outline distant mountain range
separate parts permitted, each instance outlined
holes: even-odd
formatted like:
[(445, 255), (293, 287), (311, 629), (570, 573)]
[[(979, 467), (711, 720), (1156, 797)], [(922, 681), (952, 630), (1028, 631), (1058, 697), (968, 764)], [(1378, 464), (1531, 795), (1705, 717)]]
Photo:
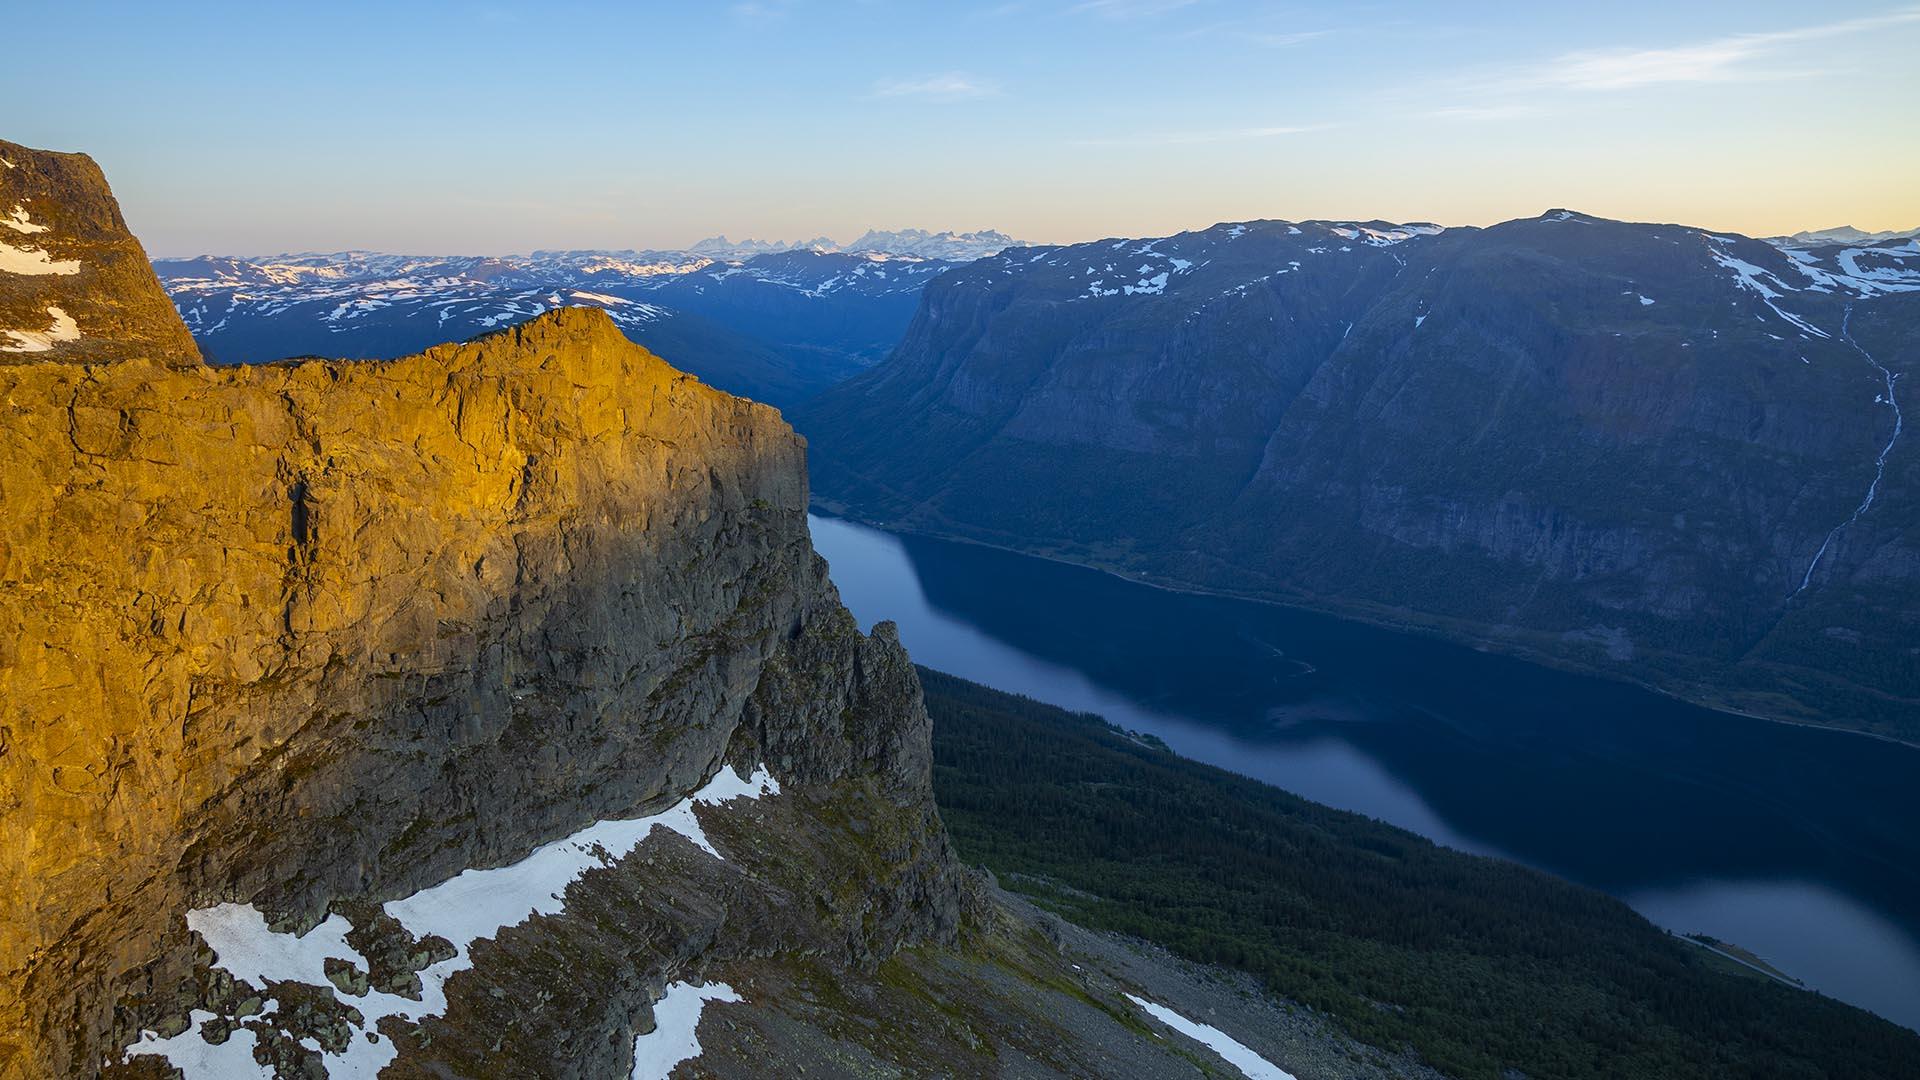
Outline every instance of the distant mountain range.
[(1876, 232), (1869, 232), (1849, 226), (1841, 226), (1836, 228), (1802, 231), (1787, 236), (1767, 238), (1768, 242), (1784, 247), (1800, 247), (1830, 245), (1870, 245), (1905, 239), (1920, 238), (1920, 228), (1905, 230), (1891, 230)]
[(952, 261), (966, 261), (996, 255), (1010, 247), (1027, 246), (1004, 233), (992, 230), (961, 233), (949, 231), (933, 232), (917, 229), (894, 231), (869, 230), (851, 243), (842, 245), (825, 236), (803, 241), (764, 241), (751, 239), (735, 242), (722, 235), (704, 240), (687, 249), (692, 253), (723, 259), (742, 259), (762, 254), (797, 251), (891, 254)]
[(1343, 221), (1246, 221), (1168, 237), (1014, 249), (946, 272), (930, 284), (905, 339), (889, 360), (806, 403), (795, 422), (811, 438), (814, 491), (828, 506), (898, 527), (973, 539), (1098, 565), (1157, 582), (1308, 603), (1647, 682), (1689, 698), (1747, 711), (1920, 738), (1920, 453), (1904, 428), (1905, 374), (1920, 367), (1920, 241), (1835, 232), (1773, 243), (1677, 225), (1632, 224), (1562, 210), (1481, 229)]
[(925, 282), (954, 263), (948, 260), (874, 252), (830, 252), (802, 250), (723, 259), (697, 252), (541, 251), (525, 256), (406, 256), (357, 251), (246, 258), (215, 256), (155, 260), (154, 267), (202, 351), (214, 363), (262, 361), (303, 354), (350, 358), (393, 357), (518, 322), (557, 306), (602, 306), (631, 338), (720, 388), (786, 407), (884, 357), (904, 332)]

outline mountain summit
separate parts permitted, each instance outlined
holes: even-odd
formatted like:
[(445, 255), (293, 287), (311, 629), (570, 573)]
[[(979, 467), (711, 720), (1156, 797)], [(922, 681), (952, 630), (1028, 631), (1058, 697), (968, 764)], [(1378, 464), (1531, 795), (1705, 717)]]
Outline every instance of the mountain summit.
[(0, 364), (44, 359), (95, 360), (135, 354), (174, 364), (198, 363), (199, 351), (169, 304), (140, 245), (129, 233), (99, 167), (84, 155), (43, 152), (0, 140)]

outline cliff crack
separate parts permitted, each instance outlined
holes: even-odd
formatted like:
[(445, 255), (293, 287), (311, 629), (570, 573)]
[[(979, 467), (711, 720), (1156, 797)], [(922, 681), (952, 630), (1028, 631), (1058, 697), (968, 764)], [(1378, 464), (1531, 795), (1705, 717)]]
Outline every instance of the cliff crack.
[(1893, 410), (1895, 423), (1890, 437), (1877, 456), (1875, 474), (1862, 500), (1849, 517), (1830, 531), (1811, 561), (1799, 586), (1794, 592), (1795, 596), (1807, 589), (1816, 570), (1830, 546), (1840, 533), (1853, 524), (1873, 505), (1884, 477), (1886, 462), (1903, 429), (1903, 417), (1897, 402), (1896, 387), (1898, 375), (1884, 366), (1855, 340), (1850, 331), (1850, 321), (1853, 305), (1849, 303), (1844, 307), (1840, 338), (1863, 357), (1881, 375), (1886, 388), (1884, 402)]

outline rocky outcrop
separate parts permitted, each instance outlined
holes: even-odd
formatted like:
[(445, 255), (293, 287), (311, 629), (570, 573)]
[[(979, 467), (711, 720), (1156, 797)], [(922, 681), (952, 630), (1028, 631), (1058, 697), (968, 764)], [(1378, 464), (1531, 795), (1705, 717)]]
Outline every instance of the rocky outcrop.
[(958, 887), (927, 787), (927, 725), (912, 671), (895, 641), (858, 635), (808, 544), (803, 444), (771, 409), (711, 390), (628, 342), (601, 312), (569, 308), (490, 337), (389, 363), (297, 363), (217, 369), (199, 365), (89, 161), (6, 146), (0, 156), (33, 183), (30, 205), (50, 255), (92, 267), (52, 292), (0, 275), (16, 296), (57, 303), (81, 323), (83, 338), (0, 370), (8, 421), (0, 432), (0, 699), (0, 905), (0, 1073), (71, 1075), (166, 1020), (207, 970), (180, 918), (222, 900), (252, 905), (291, 927), (412, 892), (472, 867), (504, 864), (598, 819), (627, 817), (680, 800), (728, 762), (765, 763), (796, 797), (855, 779), (884, 801), (905, 847), (893, 872), (822, 920), (852, 913), (840, 950), (866, 956), (953, 931)]
[[(0, 906), (0, 1077), (615, 1076), (714, 1046), (709, 1076), (799, 1071), (994, 1075), (1232, 1075), (1210, 1049), (1150, 1029), (1121, 990), (1143, 984), (1134, 964), (1060, 949), (956, 862), (932, 799), (930, 727), (916, 673), (888, 624), (864, 636), (841, 604), (806, 533), (804, 444), (772, 409), (712, 390), (627, 341), (602, 311), (566, 308), (490, 336), (386, 363), (303, 362), (212, 369), (165, 345), (179, 327), (140, 323), (147, 281), (73, 276), (62, 291), (31, 294), (78, 316), (90, 335), (0, 369), (0, 496)], [(6, 165), (72, 186), (36, 204), (103, 202), (91, 253), (137, 250), (89, 161), (6, 146)]]
[(912, 328), (889, 361), (797, 410), (796, 421), (814, 442), (814, 485), (830, 506), (884, 523), (1072, 558), (1159, 582), (1313, 604), (1648, 682), (1692, 699), (1774, 716), (1920, 738), (1920, 581), (1910, 487), (1915, 448), (1888, 402), (1920, 326), (1920, 249), (1782, 251), (1764, 243), (1677, 226), (1628, 224), (1559, 211), (1482, 230), (1333, 222), (1252, 222), (1166, 238), (1023, 250), (952, 271), (930, 285)]
[[(910, 789), (928, 761), (914, 699), (896, 682), (883, 702), (851, 687), (862, 649), (843, 643), (811, 669), (824, 692), (798, 704), (761, 685), (768, 662), (815, 644), (814, 623), (846, 620), (805, 537), (802, 446), (771, 410), (709, 390), (626, 342), (602, 315), (569, 310), (485, 340), (379, 366), (314, 364), (228, 369), (38, 364), (0, 370), (10, 410), (0, 461), (10, 511), (0, 529), (0, 618), (9, 648), (0, 677), (9, 712), (3, 758), (6, 924), (0, 947), (21, 1033), (54, 1063), (97, 1046), (129, 984), (155, 979), (155, 949), (187, 908), (234, 899), (310, 924), (337, 898), (398, 896), (473, 866), (507, 861), (597, 818), (622, 816), (691, 791), (740, 745), (766, 745), (783, 777), (830, 780), (874, 759)], [(830, 704), (828, 723), (866, 722), (840, 739), (812, 740), (814, 712)]]
[(109, 361), (136, 355), (173, 366), (199, 363), (199, 351), (162, 289), (140, 243), (130, 234), (100, 168), (86, 155), (39, 151), (0, 139), (0, 365), (54, 358), (73, 361)]

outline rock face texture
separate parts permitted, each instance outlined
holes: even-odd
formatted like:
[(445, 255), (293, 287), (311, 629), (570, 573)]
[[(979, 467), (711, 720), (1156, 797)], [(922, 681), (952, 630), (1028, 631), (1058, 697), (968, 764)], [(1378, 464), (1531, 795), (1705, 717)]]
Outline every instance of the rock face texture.
[(190, 351), (90, 161), (4, 145), (4, 166), (33, 181), (2, 189), (70, 239), (41, 250), (94, 270), (37, 275), (37, 256), (0, 268), (0, 295), (72, 314), (84, 330), (0, 371), (0, 861), (0, 1077), (436, 1077), (657, 1075), (709, 1045), (702, 1075), (1234, 1075), (1210, 1049), (1149, 1023), (1124, 997), (1139, 962), (1067, 948), (956, 863), (932, 799), (930, 726), (916, 674), (889, 625), (861, 634), (809, 544), (804, 444), (772, 409), (712, 390), (628, 341), (603, 311), (568, 307), (497, 334), (394, 361), (206, 367)]
[(139, 356), (167, 365), (196, 365), (201, 357), (188, 331), (174, 311), (138, 241), (130, 234), (99, 167), (85, 155), (37, 151), (0, 139), (0, 364), (55, 358), (72, 361), (100, 361)]
[(878, 896), (860, 934), (876, 951), (952, 930), (956, 885), (926, 784), (928, 753), (916, 682), (896, 643), (857, 634), (808, 544), (803, 444), (771, 409), (713, 391), (633, 345), (598, 311), (566, 309), (504, 333), (389, 363), (307, 363), (219, 369), (201, 367), (90, 161), (4, 145), (6, 193), (50, 225), (48, 252), (95, 268), (6, 293), (61, 307), (80, 321), (83, 343), (0, 369), (0, 485), (8, 511), (0, 523), (0, 889), (0, 1073), (43, 1076), (79, 1073), (165, 1010), (170, 986), (193, 968), (182, 913), (223, 899), (252, 904), (299, 927), (317, 922), (335, 901), (400, 896), (474, 866), (501, 864), (596, 819), (630, 815), (680, 798), (731, 759), (765, 763), (801, 791), (858, 774), (912, 830), (897, 895)]
[(891, 359), (795, 412), (814, 445), (814, 486), (829, 504), (890, 524), (1064, 556), (1166, 583), (1299, 601), (1466, 638), (1653, 683), (1683, 696), (1771, 715), (1920, 738), (1920, 522), (1911, 493), (1918, 450), (1898, 408), (1920, 330), (1920, 249), (1910, 241), (1790, 250), (1675, 225), (1633, 225), (1561, 211), (1480, 230), (1333, 222), (1253, 222), (1160, 239), (1020, 250), (949, 272), (929, 286), (914, 325)]
[[(310, 922), (339, 896), (415, 889), (474, 865), (522, 855), (539, 841), (694, 789), (741, 739), (770, 747), (785, 775), (831, 777), (852, 767), (853, 740), (811, 740), (819, 697), (750, 725), (744, 716), (766, 665), (839, 607), (805, 536), (801, 445), (770, 410), (709, 391), (627, 343), (602, 316), (567, 312), (493, 338), (386, 365), (179, 370), (135, 360), (108, 368), (30, 365), (0, 371), (10, 409), (0, 467), (7, 488), (0, 616), (10, 648), (0, 678), (10, 712), (4, 759), (7, 921), (0, 956), (33, 1006), (82, 990), (93, 1004), (28, 1027), (89, 1029), (181, 910), (214, 899), (244, 900)], [(867, 733), (900, 769), (925, 751)], [(822, 673), (852, 675), (850, 654), (823, 657)]]

